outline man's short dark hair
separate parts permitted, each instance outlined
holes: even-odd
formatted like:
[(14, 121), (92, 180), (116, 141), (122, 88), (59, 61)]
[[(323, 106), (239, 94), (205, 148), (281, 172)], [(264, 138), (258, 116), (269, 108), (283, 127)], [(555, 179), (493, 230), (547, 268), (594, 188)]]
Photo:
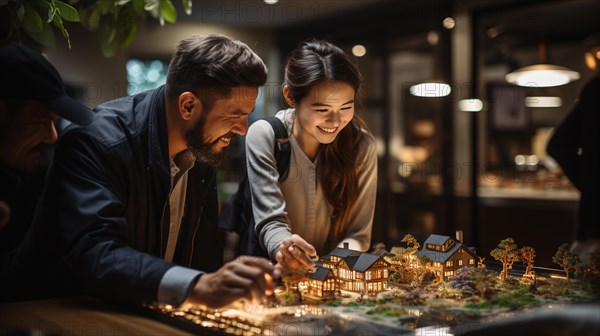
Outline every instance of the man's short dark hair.
[(265, 84), (267, 76), (267, 68), (260, 57), (244, 43), (221, 35), (209, 35), (207, 36), (196, 36), (180, 41), (170, 62), (166, 85), (166, 95), (168, 100), (174, 100), (182, 93), (187, 91), (195, 93), (206, 107), (210, 107), (217, 98), (227, 98), (231, 94), (232, 88), (242, 86), (258, 87)]

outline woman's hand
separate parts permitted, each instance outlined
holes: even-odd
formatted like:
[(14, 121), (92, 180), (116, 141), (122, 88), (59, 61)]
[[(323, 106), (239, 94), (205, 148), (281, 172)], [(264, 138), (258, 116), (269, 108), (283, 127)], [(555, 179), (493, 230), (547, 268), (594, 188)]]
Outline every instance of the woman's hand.
[(315, 264), (313, 260), (317, 258), (317, 254), (314, 247), (297, 234), (293, 234), (292, 236), (282, 241), (276, 254), (276, 259), (279, 265), (283, 268), (288, 268), (293, 270), (297, 270), (303, 268), (311, 268), (315, 266)]

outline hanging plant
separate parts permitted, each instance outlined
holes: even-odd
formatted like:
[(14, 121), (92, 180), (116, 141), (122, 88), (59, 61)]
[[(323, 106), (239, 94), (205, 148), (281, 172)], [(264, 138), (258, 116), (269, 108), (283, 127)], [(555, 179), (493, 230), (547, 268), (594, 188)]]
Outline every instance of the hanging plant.
[[(64, 25), (64, 21), (79, 22), (87, 29), (96, 33), (101, 50), (105, 57), (113, 57), (117, 51), (127, 47), (136, 39), (138, 20), (143, 21), (148, 16), (156, 20), (162, 25), (177, 22), (177, 12), (171, 0), (86, 0), (78, 1), (42, 0), (0, 0), (0, 17), (4, 23), (1, 30), (2, 34), (1, 44), (18, 43), (28, 44), (30, 38), (41, 46), (54, 48), (56, 43), (54, 29), (60, 31), (70, 48), (71, 44), (68, 32)], [(182, 6), (187, 15), (191, 15), (192, 5), (192, 0), (181, 0)]]

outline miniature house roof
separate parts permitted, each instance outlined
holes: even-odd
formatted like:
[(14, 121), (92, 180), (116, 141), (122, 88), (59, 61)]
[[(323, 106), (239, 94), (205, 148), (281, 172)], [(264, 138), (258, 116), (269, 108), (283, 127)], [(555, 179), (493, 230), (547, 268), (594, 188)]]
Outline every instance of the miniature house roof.
[(424, 244), (425, 247), (427, 244), (440, 245), (440, 246), (447, 242), (449, 239), (453, 239), (451, 237), (443, 235), (431, 234), (427, 239)]
[(393, 256), (392, 253), (391, 253), (385, 249), (378, 249), (371, 251), (372, 256), (373, 255), (380, 256)]
[[(469, 254), (475, 258), (476, 257), (475, 253), (472, 249), (467, 247), (463, 244), (456, 241), (450, 237), (441, 235), (431, 234), (425, 242), (423, 247), (418, 253), (425, 256), (429, 257), (432, 261), (437, 262), (445, 262), (453, 256), (458, 250), (462, 248)], [(427, 244), (442, 245), (448, 241), (448, 240), (452, 240), (453, 244), (448, 251), (443, 252), (443, 251), (432, 250), (427, 248)]]
[(327, 255), (323, 256), (322, 259), (326, 260), (330, 260), (332, 256), (336, 256), (342, 258), (349, 268), (350, 269), (362, 272), (366, 271), (369, 268), (378, 260), (383, 257), (379, 255), (375, 255), (368, 253), (364, 253), (359, 251), (337, 247), (331, 252)]
[(322, 257), (323, 259), (330, 260), (331, 255), (332, 256), (336, 256), (341, 258), (345, 258), (352, 255), (359, 255), (363, 252), (350, 249), (346, 249), (338, 247), (337, 247), (328, 254)]
[[(362, 272), (364, 272), (368, 269), (369, 269), (376, 261), (383, 257), (374, 255), (367, 253), (362, 253), (361, 255), (357, 257), (353, 264), (351, 264), (347, 261), (351, 269)], [(348, 259), (347, 257), (346, 260)]]
[(316, 270), (313, 272), (308, 272), (307, 276), (312, 279), (321, 281), (325, 281), (328, 277), (332, 270), (328, 268), (320, 267), (316, 267)]

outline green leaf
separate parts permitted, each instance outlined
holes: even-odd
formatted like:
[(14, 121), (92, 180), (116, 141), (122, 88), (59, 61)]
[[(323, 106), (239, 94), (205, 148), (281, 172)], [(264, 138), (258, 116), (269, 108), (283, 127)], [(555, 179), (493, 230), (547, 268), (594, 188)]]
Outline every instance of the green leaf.
[(145, 2), (144, 10), (150, 12), (151, 12), (159, 8), (160, 2), (160, 0), (144, 0)]
[(143, 0), (133, 0), (134, 10), (135, 8), (135, 13), (142, 18), (145, 17), (146, 12), (145, 14), (144, 4)]
[(82, 26), (93, 32), (97, 32), (99, 27), (100, 19), (100, 14), (98, 10), (93, 6), (89, 6), (80, 9), (81, 18), (80, 16)]
[(17, 16), (19, 22), (22, 22), (25, 12), (25, 7), (21, 4), (18, 8), (16, 12)]
[(184, 11), (187, 15), (191, 15), (192, 11), (192, 1), (190, 0), (182, 0), (182, 5), (184, 9)]
[(115, 2), (115, 5), (119, 6), (123, 6), (129, 3), (130, 2), (132, 1), (130, 0), (119, 0)]
[(170, 23), (175, 23), (177, 19), (177, 15), (176, 10), (174, 6), (170, 0), (161, 0), (160, 4), (160, 8), (162, 12), (162, 16), (165, 20), (166, 21)]
[(111, 57), (115, 55), (118, 49), (118, 46), (116, 36), (116, 26), (112, 16), (102, 16), (101, 20), (97, 34), (102, 52), (105, 57)]
[(118, 44), (119, 48), (123, 49), (129, 46), (134, 40), (137, 32), (136, 17), (135, 10), (129, 7), (119, 13), (116, 35), (118, 39)]
[(121, 36), (121, 40), (119, 44), (120, 48), (124, 49), (128, 47), (135, 39), (137, 32), (137, 27), (135, 24), (131, 24), (128, 28), (127, 32), (125, 34)]
[(94, 4), (92, 0), (92, 4), (89, 6), (93, 6), (96, 7), (101, 14), (102, 15), (112, 13), (113, 9), (115, 6), (115, 4), (113, 0), (97, 0)]
[(55, 4), (62, 19), (63, 19), (70, 22), (80, 22), (80, 17), (78, 12), (77, 9), (66, 3), (61, 1), (55, 1)]
[(53, 21), (54, 25), (60, 30), (64, 38), (67, 40), (68, 48), (71, 49), (70, 37), (67, 30), (65, 28), (61, 17), (57, 15)]
[(31, 35), (31, 33), (38, 33), (42, 32), (43, 28), (43, 21), (41, 17), (37, 11), (31, 7), (26, 5), (24, 9), (23, 23), (23, 27), (26, 32)]
[(61, 17), (57, 15), (53, 21), (53, 24), (60, 30), (63, 36), (64, 37), (68, 40), (69, 39), (69, 35), (66, 29), (65, 29), (63, 21)]
[(54, 2), (48, 2), (48, 10), (47, 8), (48, 16), (47, 23), (51, 23), (53, 21), (54, 17), (58, 12), (58, 10), (54, 4), (52, 3)]
[(49, 24), (45, 22), (42, 23), (42, 28), (40, 32), (31, 32), (27, 31), (28, 34), (37, 42), (42, 45), (46, 47), (55, 48), (56, 42), (53, 30)]

